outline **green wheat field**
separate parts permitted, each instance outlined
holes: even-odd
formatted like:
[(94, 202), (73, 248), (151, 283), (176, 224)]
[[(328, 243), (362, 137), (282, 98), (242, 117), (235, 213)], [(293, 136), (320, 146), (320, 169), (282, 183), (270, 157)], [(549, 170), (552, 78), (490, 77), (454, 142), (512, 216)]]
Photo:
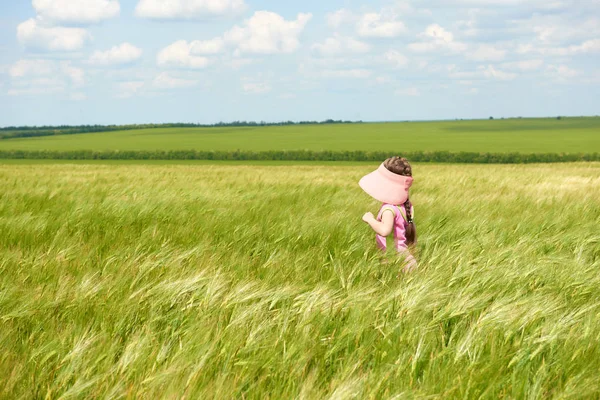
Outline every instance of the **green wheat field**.
[(415, 183), (411, 191), (419, 237), (417, 248), (419, 271), (397, 277), (402, 265), (390, 255), (381, 256), (375, 247), (373, 232), (360, 220), (365, 211), (377, 211), (378, 204), (361, 191), (356, 181), (378, 165), (301, 165), (53, 163), (0, 163), (0, 397), (8, 399), (156, 399), (310, 399), (449, 398), (576, 399), (600, 396), (600, 163), (505, 165), (413, 165)]
[(248, 127), (192, 128), (164, 128), (146, 129), (0, 140), (0, 151), (25, 150), (73, 151), (78, 150), (112, 151), (195, 150), (233, 151), (297, 150), (330, 151), (434, 151), (500, 153), (514, 152), (523, 153), (588, 153), (600, 150), (600, 117), (595, 117), (569, 118), (485, 120), (385, 123)]

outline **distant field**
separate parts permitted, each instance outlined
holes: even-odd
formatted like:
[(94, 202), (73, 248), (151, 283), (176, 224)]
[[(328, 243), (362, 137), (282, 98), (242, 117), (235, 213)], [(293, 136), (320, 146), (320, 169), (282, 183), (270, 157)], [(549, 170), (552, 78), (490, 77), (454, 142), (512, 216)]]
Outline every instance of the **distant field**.
[(356, 181), (378, 163), (355, 166), (299, 166), (55, 164), (19, 163), (0, 165), (0, 399), (414, 399), (600, 399), (600, 231), (600, 163), (513, 166), (415, 165), (415, 183), (410, 193), (416, 209), (418, 271), (396, 279), (401, 264), (381, 262), (374, 243), (374, 233), (360, 220), (364, 211), (377, 211), (378, 204), (361, 191)]
[(354, 150), (403, 152), (414, 151), (487, 152), (498, 153), (516, 152), (523, 153), (591, 153), (600, 151), (600, 118), (534, 119), (388, 123), (375, 123), (365, 124), (252, 127), (200, 128), (164, 128), (67, 135), (33, 138), (0, 140), (0, 150), (46, 150), (57, 151), (90, 150), (98, 151), (131, 150), (149, 151), (156, 150), (207, 150), (226, 151), (237, 150), (256, 151), (277, 150), (350, 151)]

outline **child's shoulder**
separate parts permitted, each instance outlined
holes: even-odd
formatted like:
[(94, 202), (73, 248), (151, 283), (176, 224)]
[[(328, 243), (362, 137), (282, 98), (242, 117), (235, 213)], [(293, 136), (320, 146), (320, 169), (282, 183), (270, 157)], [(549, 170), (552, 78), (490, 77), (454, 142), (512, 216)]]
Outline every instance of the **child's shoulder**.
[[(395, 217), (403, 219), (406, 221), (408, 221), (407, 211), (404, 204), (398, 205), (387, 203), (383, 203), (380, 210), (380, 214), (383, 214), (384, 211), (388, 210), (392, 211)], [(414, 219), (414, 207), (411, 203), (410, 211), (411, 219)]]

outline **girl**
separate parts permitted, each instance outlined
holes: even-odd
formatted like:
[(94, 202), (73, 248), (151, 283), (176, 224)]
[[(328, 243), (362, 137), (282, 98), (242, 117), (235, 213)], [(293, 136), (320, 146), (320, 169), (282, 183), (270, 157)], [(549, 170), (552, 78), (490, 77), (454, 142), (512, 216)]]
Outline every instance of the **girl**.
[(409, 250), (409, 246), (416, 244), (416, 231), (413, 220), (414, 210), (409, 199), (409, 189), (413, 182), (411, 166), (406, 158), (392, 157), (384, 161), (377, 170), (363, 177), (359, 182), (360, 187), (370, 196), (383, 203), (376, 219), (371, 212), (367, 212), (362, 218), (376, 233), (376, 240), (378, 247), (384, 251), (387, 250), (386, 237), (393, 232), (394, 236), (394, 243), (396, 251), (402, 255), (406, 263), (403, 272), (409, 272), (416, 268), (417, 264), (415, 259)]

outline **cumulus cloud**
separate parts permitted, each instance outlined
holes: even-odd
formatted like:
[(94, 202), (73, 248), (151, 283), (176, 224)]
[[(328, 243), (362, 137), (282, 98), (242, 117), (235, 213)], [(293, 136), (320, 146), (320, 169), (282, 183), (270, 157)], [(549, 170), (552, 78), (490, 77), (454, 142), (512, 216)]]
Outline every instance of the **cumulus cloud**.
[(532, 71), (537, 70), (543, 66), (544, 61), (540, 59), (534, 59), (532, 60), (527, 60), (511, 62), (501, 64), (502, 69), (503, 68), (512, 70), (517, 69), (523, 71)]
[(10, 67), (8, 72), (11, 79), (11, 88), (8, 92), (9, 95), (42, 94), (49, 94), (67, 91), (67, 89), (80, 87), (85, 84), (85, 72), (80, 68), (74, 67), (70, 61), (58, 61), (39, 59), (23, 59), (18, 61)]
[(506, 54), (506, 50), (501, 50), (491, 45), (484, 44), (479, 46), (473, 50), (466, 53), (466, 57), (471, 60), (478, 61), (500, 61), (504, 59)]
[(142, 18), (161, 19), (190, 19), (199, 18), (207, 16), (219, 16), (239, 13), (245, 10), (246, 6), (243, 0), (171, 0), (167, 1), (163, 0), (140, 0), (137, 5), (135, 11), (135, 15)]
[(132, 63), (140, 58), (142, 54), (142, 50), (126, 42), (120, 45), (112, 47), (111, 49), (104, 51), (95, 51), (87, 61), (91, 64), (103, 66), (112, 65), (120, 65)]
[(72, 23), (76, 24), (97, 23), (103, 20), (115, 17), (119, 15), (120, 9), (119, 1), (114, 0), (33, 0), (32, 4), (38, 16), (45, 21), (51, 21), (57, 23)]
[(145, 83), (142, 81), (128, 81), (119, 83), (118, 88), (119, 93), (115, 96), (118, 98), (127, 98), (131, 97), (140, 91), (144, 87)]
[(32, 18), (18, 25), (17, 30), (17, 37), (20, 43), (27, 47), (41, 50), (54, 51), (73, 51), (81, 49), (90, 36), (86, 30), (81, 28), (72, 28), (45, 26), (38, 20)]
[(518, 74), (505, 72), (504, 71), (498, 70), (491, 65), (486, 66), (488, 67), (479, 66), (478, 71), (482, 73), (484, 77), (500, 80), (512, 80), (516, 78)]
[(55, 61), (45, 60), (24, 59), (18, 61), (13, 65), (9, 69), (9, 75), (13, 78), (19, 78), (29, 76), (36, 76), (51, 75), (55, 70)]
[(345, 24), (352, 22), (354, 22), (355, 18), (354, 14), (350, 11), (345, 9), (341, 9), (331, 13), (326, 14), (326, 20), (328, 25), (333, 28), (336, 29)]
[(18, 61), (9, 68), (9, 75), (14, 79), (45, 77), (53, 77), (55, 78), (61, 75), (70, 79), (73, 84), (78, 85), (84, 85), (84, 71), (80, 68), (73, 67), (70, 61), (60, 61), (62, 62), (40, 59), (23, 59)]
[(220, 53), (224, 50), (225, 46), (225, 41), (221, 38), (215, 38), (211, 40), (201, 41), (198, 40), (191, 43), (191, 53), (197, 55), (211, 55)]
[(361, 17), (357, 24), (357, 31), (360, 37), (379, 38), (393, 38), (398, 36), (405, 32), (406, 30), (404, 23), (396, 19), (395, 15), (386, 15), (383, 13), (367, 13)]
[(545, 71), (545, 75), (550, 78), (558, 82), (562, 83), (566, 83), (570, 82), (574, 78), (580, 75), (582, 73), (565, 65), (549, 65)]
[(368, 70), (364, 69), (347, 69), (345, 70), (326, 70), (322, 71), (321, 76), (328, 78), (338, 78), (365, 79), (370, 77), (372, 73)]
[(75, 86), (82, 86), (85, 82), (85, 74), (83, 69), (72, 66), (70, 62), (61, 62), (61, 69), (64, 74), (68, 77)]
[[(559, 46), (564, 43), (570, 43), (587, 40), (600, 36), (600, 18), (591, 13), (585, 16), (574, 15), (567, 13), (545, 15), (543, 14), (535, 14), (528, 18), (509, 21), (511, 29), (523, 36), (533, 36), (537, 44), (541, 46)], [(580, 12), (582, 11), (582, 4), (575, 8)]]
[(204, 68), (210, 63), (207, 57), (194, 56), (191, 54), (194, 42), (190, 43), (184, 40), (180, 40), (168, 46), (160, 51), (157, 56), (157, 64), (161, 67), (170, 67), (195, 69)]
[(518, 76), (516, 73), (512, 73), (497, 69), (494, 65), (480, 66), (474, 71), (460, 71), (456, 65), (449, 65), (447, 68), (448, 74), (450, 78), (457, 79), (462, 84), (471, 84), (473, 79), (487, 79), (507, 81), (514, 80)]
[(600, 53), (600, 39), (590, 39), (578, 45), (574, 45), (563, 47), (545, 47), (531, 44), (521, 45), (518, 47), (517, 52), (521, 54), (537, 53), (538, 54), (550, 56), (569, 56), (592, 53)]
[[(276, 13), (260, 11), (244, 22), (242, 26), (235, 26), (224, 34), (223, 36), (203, 41), (198, 40), (190, 42), (182, 40), (176, 42), (161, 50), (157, 57), (157, 62), (160, 67), (203, 68), (209, 64), (210, 60), (204, 56), (219, 54), (229, 48), (234, 50), (234, 54), (238, 57), (243, 54), (266, 54), (289, 53), (296, 51), (299, 46), (299, 36), (312, 16), (311, 14), (298, 14), (296, 20), (288, 21)], [(353, 46), (358, 43), (348, 42)]]
[(432, 24), (427, 27), (425, 31), (419, 35), (422, 39), (421, 41), (409, 44), (408, 47), (411, 51), (424, 53), (428, 52), (439, 51), (462, 52), (466, 50), (467, 46), (463, 43), (455, 41), (453, 34), (437, 24)]
[(156, 77), (153, 81), (152, 85), (157, 88), (162, 89), (166, 89), (181, 88), (190, 87), (194, 86), (198, 84), (198, 80), (191, 80), (172, 77), (168, 72), (163, 72)]
[(346, 53), (365, 53), (370, 51), (370, 45), (364, 42), (349, 37), (345, 37), (338, 34), (326, 39), (323, 42), (314, 44), (311, 48), (322, 56), (334, 56)]
[(41, 86), (19, 87), (13, 87), (7, 91), (7, 95), (11, 96), (32, 95), (43, 95), (56, 94), (64, 92), (65, 90), (64, 86), (60, 85), (43, 85)]
[(275, 13), (266, 11), (257, 11), (250, 19), (246, 20), (242, 26), (236, 26), (224, 34), (224, 40), (236, 46), (238, 53), (266, 54), (289, 53), (296, 51), (299, 46), (299, 36), (308, 22), (312, 18), (312, 14), (308, 14), (300, 13), (295, 20), (287, 21), (281, 16)]
[(560, 0), (443, 0), (442, 4), (451, 7), (461, 6), (466, 7), (491, 7), (495, 8), (500, 7), (512, 7), (519, 6), (529, 8), (533, 8), (551, 10), (561, 9), (568, 6), (568, 1)]
[(397, 68), (401, 68), (406, 66), (408, 63), (408, 59), (401, 53), (396, 50), (389, 50), (384, 54), (384, 58), (387, 63)]

